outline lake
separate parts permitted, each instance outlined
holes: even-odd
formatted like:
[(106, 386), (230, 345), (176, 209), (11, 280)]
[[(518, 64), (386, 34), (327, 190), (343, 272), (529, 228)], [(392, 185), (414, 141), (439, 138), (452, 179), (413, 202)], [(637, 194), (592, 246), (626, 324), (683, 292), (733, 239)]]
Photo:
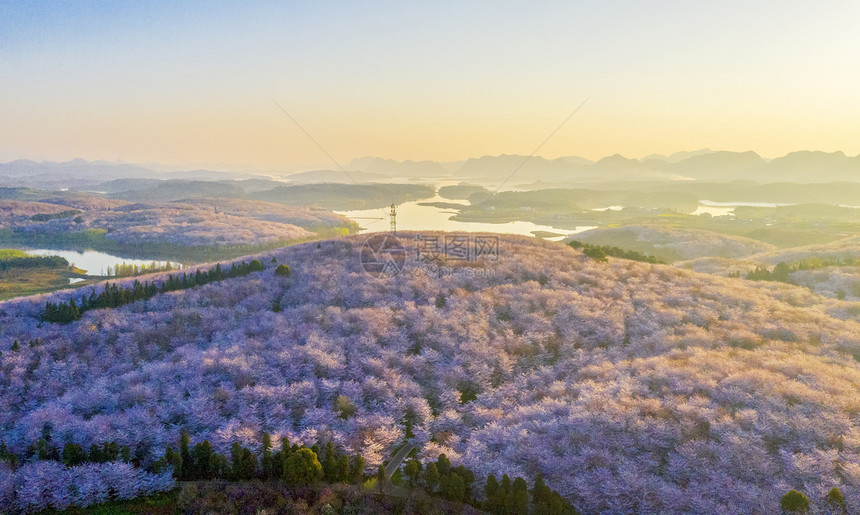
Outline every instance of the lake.
[[(457, 212), (443, 207), (420, 205), (431, 202), (443, 202), (449, 204), (469, 205), (467, 202), (448, 199), (441, 197), (437, 194), (434, 198), (398, 204), (396, 217), (398, 230), (409, 231), (485, 232), (491, 232), (534, 236), (533, 231), (541, 231), (562, 235), (545, 239), (558, 241), (569, 235), (595, 228), (597, 226), (578, 226), (573, 230), (556, 228), (525, 221), (519, 221), (503, 223), (482, 223), (450, 220)], [(365, 210), (335, 211), (359, 224), (363, 230), (376, 232), (389, 230), (389, 207)]]
[(698, 209), (691, 214), (698, 215), (707, 213), (713, 216), (734, 216), (733, 210), (737, 207), (776, 207), (794, 205), (790, 204), (763, 202), (719, 202), (707, 200), (700, 200)]
[[(31, 255), (42, 256), (59, 256), (64, 258), (72, 265), (80, 269), (86, 270), (86, 275), (103, 276), (108, 276), (113, 275), (113, 267), (118, 264), (141, 265), (151, 266), (153, 262), (160, 266), (166, 265), (166, 261), (143, 260), (126, 258), (92, 250), (80, 251), (59, 250), (51, 249), (38, 249), (20, 248), (25, 252)], [(176, 268), (180, 268), (179, 263), (171, 263)], [(73, 279), (69, 281), (79, 282)]]
[[(556, 241), (563, 239), (567, 236), (595, 228), (598, 226), (577, 226), (574, 230), (558, 229), (551, 226), (522, 221), (503, 223), (487, 223), (463, 222), (449, 219), (457, 212), (443, 207), (419, 205), (423, 203), (440, 203), (468, 205), (468, 202), (448, 199), (436, 195), (434, 198), (400, 204), (397, 209), (397, 229), (408, 231), (434, 230), (453, 232), (493, 232), (534, 236), (533, 231), (544, 231), (564, 235), (547, 239)], [(389, 207), (365, 210), (335, 211), (357, 222), (365, 231), (386, 231), (389, 227)], [(696, 215), (707, 214), (714, 216), (734, 216), (734, 208), (741, 206), (774, 207), (790, 205), (764, 202), (720, 202), (701, 200), (697, 209), (692, 214)], [(601, 208), (595, 208), (594, 211), (621, 210), (624, 206), (614, 205)]]

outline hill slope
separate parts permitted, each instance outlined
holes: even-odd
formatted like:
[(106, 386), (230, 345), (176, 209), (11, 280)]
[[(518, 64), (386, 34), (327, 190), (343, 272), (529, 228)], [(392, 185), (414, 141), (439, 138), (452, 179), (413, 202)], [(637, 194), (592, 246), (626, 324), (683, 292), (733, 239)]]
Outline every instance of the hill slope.
[(741, 258), (754, 254), (774, 250), (775, 246), (745, 237), (726, 235), (699, 229), (688, 229), (650, 225), (631, 224), (622, 226), (593, 229), (575, 235), (570, 238), (597, 245), (612, 245), (653, 255), (668, 262), (706, 257)]
[[(404, 437), (406, 419), (425, 458), (442, 452), (475, 470), (481, 482), (488, 472), (533, 477), (539, 473), (583, 512), (775, 513), (781, 495), (791, 488), (802, 489), (814, 502), (833, 486), (841, 487), (850, 506), (860, 506), (860, 381), (858, 304), (825, 299), (800, 288), (776, 284), (761, 285), (628, 261), (595, 262), (564, 245), (521, 237), (501, 236), (499, 260), (468, 261), (431, 274), (418, 267), (411, 247), (405, 273), (380, 280), (364, 274), (359, 257), (364, 236), (299, 245), (261, 255), (266, 271), (160, 296), (121, 308), (87, 312), (81, 321), (62, 326), (37, 321), (45, 301), (69, 298), (71, 291), (0, 304), (0, 430), (12, 450), (20, 453), (51, 422), (55, 441), (83, 444), (111, 440), (130, 445), (151, 461), (186, 428), (195, 442), (207, 438), (224, 453), (234, 440), (254, 447), (262, 430), (306, 444), (329, 436), (377, 466)], [(290, 278), (275, 277), (272, 258), (293, 268)], [(40, 341), (11, 352), (14, 339)], [(413, 234), (400, 236), (407, 248), (414, 244)]]

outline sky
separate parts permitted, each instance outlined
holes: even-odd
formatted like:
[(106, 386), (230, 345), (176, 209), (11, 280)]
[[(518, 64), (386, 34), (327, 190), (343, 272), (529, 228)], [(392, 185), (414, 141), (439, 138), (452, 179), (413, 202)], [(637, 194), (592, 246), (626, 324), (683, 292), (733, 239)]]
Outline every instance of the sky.
[(289, 170), (334, 166), (273, 102), (280, 104), (342, 165), (359, 156), (451, 162), (480, 155), (529, 154), (585, 100), (585, 104), (538, 152), (546, 158), (574, 155), (595, 159), (617, 153), (630, 157), (697, 149), (755, 151), (768, 158), (803, 149), (860, 154), (860, 2), (846, 1), (543, 1), (198, 2), (28, 1), (0, 1), (0, 161), (19, 159), (62, 161), (77, 158), (163, 163), (183, 167)]

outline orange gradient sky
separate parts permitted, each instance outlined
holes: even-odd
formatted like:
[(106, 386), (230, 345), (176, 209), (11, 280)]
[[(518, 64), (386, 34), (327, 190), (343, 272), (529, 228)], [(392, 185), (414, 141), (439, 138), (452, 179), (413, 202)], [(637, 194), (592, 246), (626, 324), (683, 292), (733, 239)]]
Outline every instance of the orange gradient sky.
[(769, 158), (802, 148), (860, 154), (859, 2), (721, 2), (708, 6), (690, 2), (364, 2), (288, 2), (279, 6), (233, 2), (147, 2), (138, 7), (102, 2), (12, 2), (0, 4), (0, 162), (21, 158), (40, 160), (97, 159), (155, 162), (187, 167), (290, 170), (332, 165), (270, 100), (278, 100), (341, 164), (366, 154), (397, 159), (451, 161), (484, 154), (529, 153), (585, 99), (591, 99), (539, 153), (546, 157), (577, 155), (595, 159), (618, 152), (630, 157), (695, 149), (754, 150)]

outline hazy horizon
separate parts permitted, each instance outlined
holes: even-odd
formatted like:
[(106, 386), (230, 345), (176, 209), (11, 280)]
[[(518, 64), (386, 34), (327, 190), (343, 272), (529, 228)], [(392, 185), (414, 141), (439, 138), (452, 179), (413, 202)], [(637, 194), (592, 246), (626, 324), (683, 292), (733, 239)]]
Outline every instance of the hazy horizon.
[(153, 2), (142, 6), (106, 6), (99, 2), (37, 3), (12, 1), (0, 7), (0, 114), (6, 122), (0, 129), (0, 161), (19, 159), (66, 161), (76, 158), (193, 167), (207, 163), (235, 169), (305, 169), (328, 165), (324, 156), (271, 101), (281, 103), (341, 164), (362, 156), (448, 162), (481, 155), (528, 154), (586, 98), (590, 101), (539, 152), (548, 158), (576, 155), (594, 160), (617, 153), (631, 158), (701, 148), (753, 151), (770, 158), (803, 149), (859, 155), (860, 72), (848, 65), (860, 40), (854, 26), (860, 5), (842, 0), (822, 6), (780, 2), (726, 3), (710, 6), (668, 1), (654, 7), (631, 2), (589, 3), (372, 3), (364, 4), (295, 2), (285, 6)]
[[(279, 175), (287, 175), (310, 172), (340, 172), (337, 166), (329, 160), (303, 165), (291, 165), (280, 168), (275, 168), (245, 164), (213, 163), (202, 162), (194, 163), (136, 162), (120, 158), (112, 160), (96, 158), (88, 159), (78, 156), (72, 158), (59, 160), (45, 159), (35, 159), (28, 157), (20, 157), (9, 160), (0, 160), (0, 164), (22, 161), (51, 164), (61, 164), (79, 161), (90, 163), (103, 163), (109, 165), (127, 165), (140, 166), (158, 172), (175, 172), (205, 170), (262, 175), (270, 174)], [(709, 148), (680, 150), (666, 154), (652, 152), (639, 156), (625, 155), (617, 152), (591, 159), (571, 154), (552, 156), (537, 154), (519, 154), (510, 152), (493, 155), (473, 155), (454, 160), (440, 161), (409, 159), (397, 160), (384, 156), (356, 156), (337, 162), (348, 171), (359, 171), (363, 168), (352, 164), (365, 160), (376, 159), (406, 163), (432, 162), (447, 165), (464, 163), (469, 160), (491, 157), (513, 156), (552, 160), (570, 158), (583, 158), (595, 163), (603, 159), (618, 156), (643, 162), (649, 159), (671, 159), (675, 156), (686, 154), (693, 156), (699, 154), (714, 154), (722, 152), (741, 153), (754, 152), (767, 162), (795, 153), (806, 152), (824, 152), (830, 154), (842, 153), (848, 158), (859, 158), (860, 154), (854, 155), (838, 149), (828, 152), (816, 149), (798, 149), (790, 151), (783, 155), (764, 155), (754, 149), (738, 150), (721, 150)]]

